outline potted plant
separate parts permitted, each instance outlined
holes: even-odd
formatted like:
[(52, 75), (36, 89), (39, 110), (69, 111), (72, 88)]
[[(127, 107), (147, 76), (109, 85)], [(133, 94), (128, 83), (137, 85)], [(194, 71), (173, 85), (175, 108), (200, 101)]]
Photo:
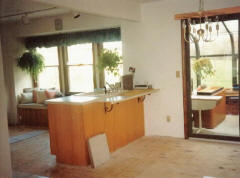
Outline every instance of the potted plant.
[(211, 62), (208, 58), (202, 58), (194, 60), (192, 67), (193, 67), (193, 71), (194, 71), (196, 75), (198, 80), (197, 85), (201, 85), (201, 80), (203, 79), (207, 79), (205, 78), (210, 77), (214, 75), (215, 73), (215, 69), (214, 71), (213, 66)]
[(103, 71), (104, 70), (105, 70), (110, 73), (114, 74), (116, 76), (120, 73), (118, 73), (119, 71), (118, 66), (122, 58), (123, 57), (119, 56), (118, 52), (115, 50), (112, 51), (112, 50), (103, 49), (100, 54), (98, 64), (98, 68)]
[(41, 73), (43, 70), (45, 65), (44, 64), (44, 57), (40, 54), (34, 49), (32, 50), (31, 50), (24, 52), (22, 56), (18, 59), (17, 66), (21, 68), (24, 72), (25, 71), (30, 74), (33, 79), (34, 85), (35, 88), (37, 85), (37, 80), (39, 73)]

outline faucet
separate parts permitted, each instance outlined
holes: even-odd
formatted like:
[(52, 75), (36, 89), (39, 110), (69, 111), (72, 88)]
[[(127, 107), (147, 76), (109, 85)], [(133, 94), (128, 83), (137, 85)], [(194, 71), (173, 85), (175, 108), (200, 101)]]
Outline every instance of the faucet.
[(106, 85), (108, 85), (111, 90), (114, 90), (115, 89), (114, 85), (110, 84), (107, 82), (106, 81)]
[(107, 94), (107, 90), (106, 86), (104, 86), (104, 90), (105, 96)]

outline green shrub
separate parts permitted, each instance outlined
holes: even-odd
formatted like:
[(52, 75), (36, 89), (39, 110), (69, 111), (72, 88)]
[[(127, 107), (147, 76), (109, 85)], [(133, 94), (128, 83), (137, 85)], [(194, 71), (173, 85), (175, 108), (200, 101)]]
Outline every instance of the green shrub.
[(36, 52), (36, 50), (29, 50), (31, 51), (27, 51), (18, 59), (17, 66), (19, 67), (24, 71), (25, 71), (30, 74), (33, 78), (33, 79), (36, 83), (38, 75), (43, 71), (45, 65), (44, 64), (44, 59), (42, 55)]
[(109, 72), (114, 74), (115, 76), (118, 75), (118, 66), (121, 61), (122, 57), (120, 56), (119, 55), (117, 51), (116, 50), (112, 51), (111, 50), (103, 49), (100, 54), (99, 58), (98, 67), (100, 70), (104, 70), (105, 69)]

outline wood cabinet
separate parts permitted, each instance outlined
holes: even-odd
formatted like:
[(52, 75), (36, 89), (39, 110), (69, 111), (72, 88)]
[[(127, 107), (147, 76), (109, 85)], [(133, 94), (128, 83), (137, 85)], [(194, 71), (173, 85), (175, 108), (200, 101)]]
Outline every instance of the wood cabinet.
[[(203, 128), (212, 129), (219, 125), (225, 118), (226, 116), (226, 98), (224, 90), (222, 90), (215, 94), (215, 96), (222, 96), (222, 98), (221, 100), (214, 109), (210, 110), (208, 110), (202, 111), (202, 124)], [(193, 111), (194, 126), (197, 127), (199, 127), (199, 116), (198, 111)]]
[(46, 109), (42, 109), (24, 108), (17, 108), (18, 120), (20, 124), (24, 125), (33, 126), (44, 127), (48, 127), (48, 110)]
[(75, 165), (88, 165), (90, 162), (88, 152), (88, 147), (87, 140), (91, 137), (102, 133), (106, 133), (108, 143), (110, 152), (112, 152), (124, 146), (140, 137), (144, 136), (144, 120), (143, 101), (136, 98), (133, 99), (114, 104), (113, 109), (109, 112), (105, 112), (104, 107), (111, 107), (110, 103), (97, 102), (84, 105), (55, 104), (48, 104), (49, 127), (50, 139), (51, 153), (56, 155), (57, 162)]

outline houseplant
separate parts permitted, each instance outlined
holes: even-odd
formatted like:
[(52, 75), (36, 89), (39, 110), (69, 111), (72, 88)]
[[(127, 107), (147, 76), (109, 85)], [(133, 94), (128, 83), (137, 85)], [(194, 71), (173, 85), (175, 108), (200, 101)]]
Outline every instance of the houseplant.
[(98, 64), (98, 68), (101, 70), (105, 70), (110, 73), (114, 74), (116, 77), (118, 74), (118, 66), (122, 58), (123, 57), (119, 56), (118, 52), (115, 50), (111, 50), (103, 49), (100, 54)]
[(194, 60), (192, 65), (193, 69), (193, 71), (194, 71), (196, 75), (198, 80), (199, 80), (198, 85), (201, 85), (201, 80), (203, 79), (207, 79), (205, 78), (210, 77), (214, 75), (215, 73), (215, 71), (211, 62), (208, 58), (199, 58), (201, 59), (196, 59)]
[(22, 56), (18, 59), (17, 66), (21, 68), (24, 72), (25, 71), (31, 75), (33, 79), (34, 85), (35, 87), (37, 84), (37, 78), (40, 72), (41, 73), (43, 71), (44, 67), (44, 59), (42, 55), (38, 53), (37, 52), (34, 48), (33, 50), (31, 50), (24, 52)]

